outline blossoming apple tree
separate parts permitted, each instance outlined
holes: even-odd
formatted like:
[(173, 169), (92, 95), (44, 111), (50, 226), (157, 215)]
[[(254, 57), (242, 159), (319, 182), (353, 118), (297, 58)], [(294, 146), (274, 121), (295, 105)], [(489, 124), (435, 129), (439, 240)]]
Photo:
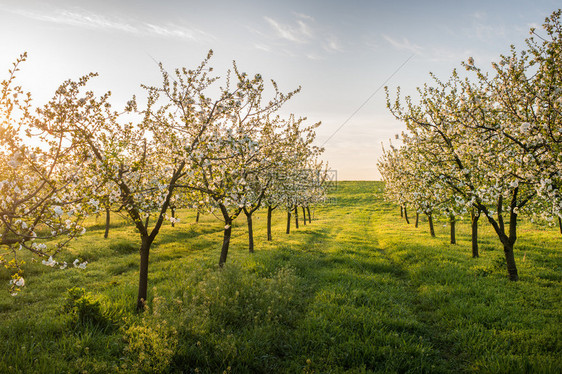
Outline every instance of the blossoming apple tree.
[(50, 259), (42, 261), (51, 266), (59, 265), (63, 269), (67, 263), (58, 264), (53, 258), (71, 239), (83, 233), (86, 229), (81, 225), (85, 216), (97, 210), (97, 200), (87, 201), (82, 194), (85, 186), (82, 182), (84, 171), (81, 165), (86, 155), (76, 151), (74, 143), (65, 141), (62, 134), (45, 131), (43, 118), (33, 113), (30, 94), (24, 92), (21, 87), (15, 85), (15, 76), (19, 66), (26, 58), (26, 54), (22, 54), (10, 71), (8, 79), (2, 81), (0, 91), (0, 249), (0, 264), (12, 271), (11, 291), (14, 296), (25, 284), (21, 266), (24, 262), (19, 254), (22, 249), (41, 257)]
[[(221, 87), (219, 103), (224, 103), (219, 112), (220, 116), (211, 120), (209, 130), (204, 134), (197, 152), (190, 158), (189, 171), (183, 181), (183, 187), (199, 191), (210, 197), (220, 212), (224, 225), (223, 243), (219, 260), (221, 266), (225, 263), (227, 258), (233, 222), (245, 208), (248, 213), (248, 222), (251, 226), (251, 214), (260, 206), (266, 190), (270, 184), (269, 172), (279, 156), (274, 147), (279, 147), (278, 139), (280, 120), (273, 115), (283, 104), (299, 91), (299, 89), (285, 94), (280, 92), (275, 82), (273, 82), (274, 96), (267, 101), (264, 100), (265, 83), (260, 74), (251, 77), (239, 71), (235, 63), (233, 69), (228, 73), (225, 86)], [(176, 134), (177, 138), (181, 140), (181, 134)]]
[[(129, 101), (127, 110), (141, 118), (135, 122), (120, 123), (120, 114), (112, 110), (109, 101), (109, 93), (97, 98), (92, 91), (83, 91), (91, 75), (84, 77), (77, 82), (67, 81), (61, 86), (52, 100), (41, 112), (49, 120), (47, 127), (50, 132), (63, 133), (79, 145), (81, 150), (90, 157), (86, 167), (91, 177), (102, 180), (107, 188), (116, 191), (121, 205), (135, 226), (141, 240), (137, 309), (142, 311), (147, 298), (148, 270), (150, 249), (167, 216), (167, 211), (173, 198), (178, 180), (186, 174), (187, 159), (195, 151), (202, 135), (218, 111), (218, 105), (211, 103), (203, 94), (205, 90), (214, 80), (206, 70), (210, 54), (196, 70), (185, 70), (185, 79), (189, 81), (188, 89), (177, 94), (182, 112), (171, 112), (168, 103), (160, 105), (159, 95), (174, 95), (167, 74), (163, 76), (163, 87), (159, 89), (148, 88), (149, 93), (146, 108), (139, 111), (136, 99)], [(185, 133), (181, 143), (170, 144), (170, 138), (175, 135), (175, 125), (180, 126)], [(176, 122), (162, 121), (169, 116), (173, 116)], [(214, 109), (202, 115), (210, 104)]]

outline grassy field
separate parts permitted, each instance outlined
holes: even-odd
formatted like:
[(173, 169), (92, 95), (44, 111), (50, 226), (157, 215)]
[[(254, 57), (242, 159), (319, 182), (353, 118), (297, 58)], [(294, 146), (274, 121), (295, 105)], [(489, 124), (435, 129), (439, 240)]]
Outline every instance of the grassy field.
[(555, 228), (542, 229), (525, 222), (521, 227), (515, 253), (521, 281), (508, 282), (500, 242), (482, 221), (481, 258), (472, 259), (468, 222), (458, 225), (458, 245), (448, 244), (447, 228), (437, 224), (437, 238), (431, 238), (425, 221), (417, 229), (401, 220), (396, 207), (383, 201), (381, 184), (374, 182), (340, 182), (330, 205), (315, 208), (313, 222), (285, 235), (285, 213), (275, 212), (272, 243), (265, 240), (265, 213), (255, 220), (256, 253), (248, 254), (244, 219), (237, 220), (227, 264), (223, 270), (217, 267), (223, 227), (213, 216), (205, 216), (195, 225), (193, 212), (180, 212), (181, 223), (174, 228), (166, 226), (155, 242), (149, 270), (149, 303), (143, 315), (134, 314), (138, 276), (138, 236), (126, 222), (115, 220), (108, 239), (104, 240), (102, 219), (93, 222), (87, 234), (58, 259), (71, 262), (77, 257), (88, 261), (87, 269), (51, 269), (36, 262), (25, 265), (26, 289), (14, 298), (7, 293), (8, 273), (0, 270), (0, 282), (7, 287), (0, 295), (0, 373), (97, 373), (120, 372), (251, 373), (425, 373), (491, 372), (496, 373), (562, 373), (562, 238)]

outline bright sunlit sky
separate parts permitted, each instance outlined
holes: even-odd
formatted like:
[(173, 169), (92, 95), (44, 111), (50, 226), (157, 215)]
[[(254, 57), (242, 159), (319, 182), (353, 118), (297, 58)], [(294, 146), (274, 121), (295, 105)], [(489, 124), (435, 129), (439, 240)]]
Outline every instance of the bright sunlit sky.
[[(216, 52), (211, 63), (218, 75), (223, 75), (235, 59), (241, 71), (276, 80), (283, 92), (302, 86), (302, 91), (284, 107), (282, 113), (308, 117), (309, 122), (323, 121), (317, 132), (317, 145), (324, 145), (326, 150), (323, 157), (338, 174), (338, 180), (371, 180), (380, 178), (375, 163), (381, 153), (381, 144), (403, 130), (403, 126), (390, 115), (387, 109), (384, 90), (376, 91), (409, 57), (414, 56), (386, 83), (393, 91), (400, 85), (403, 95), (415, 95), (415, 88), (429, 81), (429, 71), (445, 79), (471, 55), (479, 66), (487, 66), (511, 45), (522, 46), (530, 28), (540, 26), (546, 17), (562, 5), (559, 0), (467, 1), (380, 0), (364, 1), (307, 0), (259, 1), (215, 0), (211, 1), (173, 0), (0, 0), (0, 79), (5, 79), (12, 62), (25, 50), (30, 56), (18, 75), (19, 83), (32, 92), (35, 104), (41, 104), (50, 98), (59, 84), (69, 78), (75, 79), (91, 71), (100, 73), (92, 87), (100, 92), (112, 90), (114, 107), (122, 107), (133, 94), (142, 94), (140, 83), (156, 85), (161, 81), (156, 61), (161, 61), (168, 70), (183, 66), (190, 68), (198, 65), (210, 48)], [(342, 127), (343, 123), (371, 96), (370, 100)]]

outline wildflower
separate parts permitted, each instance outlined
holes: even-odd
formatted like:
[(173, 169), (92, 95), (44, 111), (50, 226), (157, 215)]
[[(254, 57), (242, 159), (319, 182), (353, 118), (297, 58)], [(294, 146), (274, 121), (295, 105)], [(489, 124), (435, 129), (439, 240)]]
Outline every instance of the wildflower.
[(21, 287), (25, 286), (25, 281), (23, 277), (21, 277), (14, 279), (10, 280), (10, 285), (13, 285), (17, 287)]
[(48, 260), (49, 261), (43, 260), (42, 263), (44, 265), (53, 267), (56, 266), (58, 264), (52, 257), (51, 255)]
[(80, 263), (79, 259), (75, 259), (73, 263), (73, 266), (76, 268), (85, 269), (88, 262), (86, 261), (82, 263)]
[(59, 217), (64, 213), (61, 206), (54, 206), (53, 209), (54, 213)]

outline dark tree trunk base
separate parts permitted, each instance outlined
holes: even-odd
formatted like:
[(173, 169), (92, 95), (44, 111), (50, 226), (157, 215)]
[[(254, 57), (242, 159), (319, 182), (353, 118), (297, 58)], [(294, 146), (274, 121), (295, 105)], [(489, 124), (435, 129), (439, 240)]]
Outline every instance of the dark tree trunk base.
[(106, 207), (106, 216), (105, 227), (104, 238), (107, 239), (108, 237), (110, 226), (110, 208), (108, 207)]
[(144, 311), (147, 299), (148, 279), (148, 272), (149, 258), (150, 248), (152, 243), (149, 237), (144, 237), (141, 239), (140, 256), (139, 278), (139, 282), (136, 311), (140, 312)]
[(471, 219), (472, 217), (471, 226), (472, 258), (478, 258), (479, 256), (478, 241), (478, 220), (480, 215), (479, 214), (477, 215), (473, 212), (471, 212)]
[(249, 242), (249, 253), (254, 253), (254, 247), (253, 228), (252, 215), (247, 213), (248, 236)]
[(271, 223), (272, 225), (272, 209), (269, 205), (268, 207), (267, 220), (267, 240), (270, 241), (272, 240)]
[(456, 244), (456, 221), (454, 217), (451, 217), (450, 224), (450, 243), (452, 244)]
[(404, 208), (404, 217), (406, 221), (407, 224), (410, 224), (407, 212), (407, 208), (405, 206)]
[(431, 214), (427, 214), (428, 220), (430, 231), (430, 235), (433, 237), (437, 236), (435, 234), (433, 222), (432, 216)]
[(223, 241), (219, 262), (219, 267), (223, 267), (227, 259), (228, 252), (231, 235), (232, 227), (232, 221), (230, 221), (226, 223), (224, 232)]
[(514, 281), (518, 281), (519, 278), (514, 255), (513, 245), (504, 243), (504, 252), (506, 260), (507, 267), (509, 280)]

